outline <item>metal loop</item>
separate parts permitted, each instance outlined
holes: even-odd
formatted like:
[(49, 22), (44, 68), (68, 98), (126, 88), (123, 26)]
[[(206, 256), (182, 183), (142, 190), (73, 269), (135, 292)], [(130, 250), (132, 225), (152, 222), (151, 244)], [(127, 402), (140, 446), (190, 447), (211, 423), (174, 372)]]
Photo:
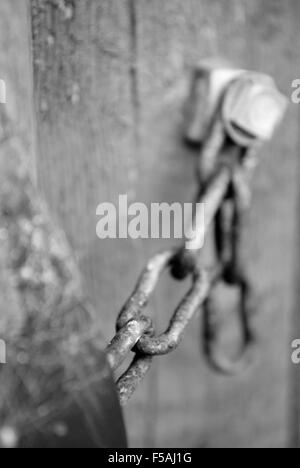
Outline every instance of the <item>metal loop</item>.
[(116, 384), (119, 396), (120, 403), (123, 407), (131, 397), (139, 385), (143, 380), (145, 376), (150, 369), (152, 363), (153, 357), (149, 356), (142, 355), (136, 354), (134, 358), (132, 363), (129, 368), (119, 379)]
[(204, 302), (210, 289), (210, 282), (207, 273), (203, 270), (197, 269), (193, 275), (193, 285), (176, 310), (165, 333), (164, 333), (157, 337), (152, 337), (147, 335), (143, 335), (135, 347), (142, 353), (153, 356), (158, 355), (164, 355), (169, 353), (176, 349), (180, 343), (186, 327), (196, 312)]
[(116, 334), (111, 342), (108, 346), (106, 351), (108, 360), (111, 367), (114, 372), (124, 361), (130, 352), (134, 347), (143, 334), (147, 331), (152, 331), (153, 329), (152, 320), (148, 317), (142, 316), (135, 320), (131, 320)]
[[(151, 319), (145, 316), (140, 316), (138, 319), (129, 321), (115, 336), (107, 349), (108, 360), (114, 372), (125, 360), (143, 334), (146, 333), (152, 335), (154, 334), (154, 328)], [(121, 375), (116, 384), (119, 396), (120, 404), (125, 405), (147, 373), (151, 366), (152, 360), (150, 356), (141, 355), (140, 353), (136, 353), (128, 369)]]
[[(208, 230), (215, 216), (219, 206), (227, 192), (231, 177), (231, 168), (226, 164), (222, 164), (209, 179), (201, 189), (198, 199), (198, 203), (205, 205), (205, 229)], [(185, 279), (188, 275), (192, 273), (194, 267), (199, 260), (199, 252), (202, 247), (203, 237), (200, 241), (198, 248), (197, 246), (192, 250), (188, 250), (184, 247), (177, 253), (172, 262), (172, 268), (171, 272), (174, 278), (180, 280)], [(203, 227), (200, 226), (195, 230), (201, 234)]]
[(253, 363), (256, 340), (252, 327), (251, 321), (253, 313), (251, 288), (249, 283), (246, 279), (241, 277), (234, 285), (239, 288), (240, 300), (240, 310), (239, 316), (241, 321), (242, 343), (239, 355), (235, 360), (225, 356), (223, 352), (219, 349), (218, 340), (220, 332), (219, 315), (212, 303), (212, 298), (210, 297), (206, 300), (203, 309), (203, 350), (208, 362), (213, 369), (226, 375), (235, 375), (245, 371)]
[(233, 173), (227, 196), (220, 206), (215, 218), (215, 246), (218, 263), (223, 267), (223, 278), (226, 283), (234, 285), (239, 282), (241, 277), (245, 277), (243, 265), (242, 244), (243, 238), (242, 238), (249, 201), (249, 190), (244, 175), (241, 171), (236, 169)]
[(117, 333), (107, 349), (108, 359), (113, 370), (117, 369), (124, 361), (130, 351), (135, 352), (135, 356), (129, 367), (119, 379), (117, 385), (121, 404), (125, 405), (147, 373), (151, 366), (153, 356), (169, 353), (178, 346), (187, 325), (196, 311), (203, 303), (209, 292), (210, 282), (207, 274), (194, 265), (192, 273), (193, 277), (193, 285), (175, 312), (165, 333), (157, 337), (151, 320), (142, 314), (164, 270), (171, 265), (172, 261), (178, 252), (177, 248), (160, 253), (151, 259), (141, 276), (133, 293), (119, 315), (117, 322)]
[[(222, 154), (216, 168), (210, 170), (206, 180), (202, 180), (200, 192), (197, 198), (197, 202), (205, 205), (205, 231), (207, 232), (214, 219), (219, 208), (226, 198), (230, 184), (232, 180), (235, 167), (241, 163), (241, 159), (244, 153), (244, 149), (238, 147), (228, 140), (224, 142)], [(191, 269), (198, 260), (199, 253), (203, 245), (202, 226), (195, 230), (200, 234), (198, 238), (194, 240), (194, 250), (187, 250), (184, 246), (176, 255), (172, 264), (172, 274), (174, 278), (180, 280), (184, 279), (191, 273)]]
[[(152, 337), (150, 333), (142, 335), (134, 348), (140, 353), (146, 355), (161, 355), (169, 353), (177, 347), (180, 342), (184, 330), (196, 311), (203, 303), (209, 291), (210, 283), (207, 274), (194, 265), (193, 272), (193, 283), (192, 287), (179, 306), (176, 310), (171, 320), (167, 331), (158, 337)], [(155, 288), (163, 271), (169, 266), (177, 251), (175, 250), (170, 250), (155, 256), (148, 264), (140, 278), (134, 292), (121, 312), (117, 324), (117, 328), (122, 331), (131, 320), (139, 320), (142, 312), (148, 303), (149, 299)]]
[(253, 345), (256, 341), (251, 325), (252, 307), (252, 296), (250, 283), (247, 279), (244, 269), (241, 249), (242, 245), (242, 231), (244, 226), (245, 214), (247, 207), (246, 198), (247, 190), (246, 183), (240, 172), (236, 169), (233, 174), (227, 197), (220, 206), (215, 221), (215, 245), (220, 271), (219, 279), (228, 285), (239, 288), (240, 297), (239, 316), (241, 324), (242, 345), (240, 355), (236, 360), (232, 360), (227, 357), (218, 349), (219, 321), (218, 315), (213, 305), (211, 297), (206, 300), (204, 307), (204, 351), (210, 365), (216, 370), (228, 375), (236, 374), (244, 371), (252, 363), (254, 355), (254, 349)]

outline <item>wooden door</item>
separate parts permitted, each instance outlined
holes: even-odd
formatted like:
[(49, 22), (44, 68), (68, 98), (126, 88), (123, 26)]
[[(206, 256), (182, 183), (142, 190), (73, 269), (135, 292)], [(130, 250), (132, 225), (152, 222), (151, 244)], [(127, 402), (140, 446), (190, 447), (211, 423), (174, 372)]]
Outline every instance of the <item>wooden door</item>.
[[(114, 333), (115, 319), (149, 256), (172, 243), (158, 240), (99, 240), (96, 235), (96, 206), (105, 201), (117, 203), (119, 194), (127, 194), (130, 202), (191, 201), (195, 193), (195, 155), (182, 140), (182, 110), (187, 94), (191, 68), (204, 58), (219, 56), (227, 58), (239, 66), (270, 73), (288, 96), (291, 92), (291, 81), (296, 78), (300, 56), (298, 25), (300, 13), (298, 0), (110, 0), (31, 0), (35, 106), (37, 138), (36, 164), (38, 183), (56, 217), (67, 232), (77, 256), (91, 298), (99, 315), (99, 322), (108, 341)], [(291, 107), (286, 120), (271, 144), (264, 149), (254, 182), (254, 194), (248, 238), (247, 256), (258, 297), (257, 327), (260, 335), (259, 361), (251, 372), (235, 378), (225, 378), (213, 373), (207, 368), (199, 350), (199, 328), (197, 318), (189, 328), (181, 347), (170, 356), (156, 359), (149, 374), (125, 410), (131, 447), (279, 447), (297, 443), (298, 414), (295, 405), (299, 378), (290, 364), (291, 331), (299, 322), (294, 316), (295, 265), (297, 259), (298, 173), (298, 123), (296, 107)], [(187, 285), (175, 284), (166, 278), (149, 310), (161, 330), (164, 326)]]

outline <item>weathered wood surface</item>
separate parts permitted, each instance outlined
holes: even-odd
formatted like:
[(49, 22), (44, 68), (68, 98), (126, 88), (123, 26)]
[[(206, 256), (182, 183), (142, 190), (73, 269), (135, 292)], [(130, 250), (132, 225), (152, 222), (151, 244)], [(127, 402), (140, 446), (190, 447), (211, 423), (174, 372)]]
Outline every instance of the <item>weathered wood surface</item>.
[[(30, 36), (29, 13), (26, 3), (15, 0), (3, 0), (0, 4), (0, 79), (5, 81), (6, 87), (6, 104), (0, 104), (0, 106), (6, 106), (9, 113), (13, 118), (16, 125), (16, 131), (21, 135), (24, 145), (24, 151), (28, 157), (33, 172), (35, 171), (34, 150), (33, 111), (32, 86), (32, 71), (30, 55)], [(7, 269), (4, 267), (6, 258), (4, 253), (5, 249), (3, 238), (1, 238), (1, 251), (0, 292), (1, 300), (0, 339), (5, 340), (4, 332), (5, 326), (5, 316), (4, 311), (10, 310), (12, 317), (17, 315), (19, 308), (18, 300), (7, 274)], [(12, 323), (11, 330), (16, 324)]]
[[(22, 133), (28, 152), (28, 156), (33, 154), (32, 137), (32, 121), (31, 68), (29, 50), (29, 34), (30, 30), (28, 22), (27, 10), (27, 6), (17, 1), (4, 0), (0, 6), (0, 79), (5, 81), (7, 93), (7, 106), (11, 114), (13, 114)], [(12, 311), (17, 308), (16, 299), (10, 287), (5, 270), (1, 269), (0, 276), (0, 292), (2, 300), (1, 305), (4, 309), (10, 307)], [(3, 251), (1, 248), (1, 259), (3, 263)], [(3, 317), (1, 317), (0, 324), (3, 325)], [(0, 329), (0, 338), (5, 339), (2, 335)]]
[[(38, 140), (37, 170), (39, 183), (52, 209), (65, 229), (77, 254), (92, 299), (99, 313), (99, 324), (108, 340), (113, 334), (115, 318), (149, 255), (171, 243), (156, 241), (99, 241), (96, 236), (96, 206), (103, 201), (116, 202), (119, 194), (128, 193), (129, 201), (191, 201), (196, 190), (194, 174), (195, 156), (182, 142), (182, 107), (186, 93), (186, 80), (191, 66), (207, 56), (223, 56), (240, 65), (272, 73), (285, 93), (290, 94), (290, 83), (297, 75), (298, 50), (295, 42), (300, 14), (297, 0), (214, 1), (210, 0), (81, 0), (74, 1), (32, 0), (34, 61)], [(198, 342), (199, 330), (197, 319), (189, 328), (182, 346), (171, 356), (156, 359), (149, 375), (125, 411), (132, 446), (270, 447), (288, 445), (291, 436), (290, 411), (290, 331), (292, 312), (293, 263), (296, 221), (298, 145), (296, 110), (292, 109), (273, 143), (265, 150), (255, 181), (255, 193), (250, 224), (248, 257), (259, 300), (257, 324), (261, 337), (260, 361), (248, 375), (226, 380), (211, 373), (201, 359)], [(166, 282), (149, 308), (159, 327), (163, 327), (186, 286)]]
[(34, 171), (34, 148), (33, 115), (32, 82), (32, 71), (30, 41), (30, 17), (27, 3), (16, 0), (2, 0), (0, 7), (0, 79), (4, 80), (6, 84), (7, 96), (7, 107), (10, 114), (16, 122), (17, 130), (22, 136), (25, 148), (31, 161), (32, 167)]

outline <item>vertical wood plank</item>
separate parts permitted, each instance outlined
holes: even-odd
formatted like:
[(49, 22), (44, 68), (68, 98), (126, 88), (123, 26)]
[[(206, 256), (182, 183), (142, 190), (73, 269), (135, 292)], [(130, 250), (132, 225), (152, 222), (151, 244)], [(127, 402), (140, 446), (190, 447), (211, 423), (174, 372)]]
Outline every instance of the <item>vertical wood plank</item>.
[[(139, 174), (139, 155), (135, 148), (136, 142), (136, 111), (133, 20), (127, 0), (82, 0), (78, 1), (32, 0), (34, 73), (38, 135), (38, 157), (37, 164), (39, 184), (52, 210), (64, 228), (76, 253), (90, 296), (99, 315), (99, 319), (95, 324), (109, 341), (114, 334), (116, 317), (134, 284), (138, 273), (144, 264), (145, 258), (140, 251), (140, 243), (127, 240), (116, 241), (110, 240), (100, 241), (96, 235), (96, 208), (100, 202), (112, 202), (117, 204), (119, 194), (128, 194), (129, 202), (135, 200), (136, 185)], [(144, 417), (136, 418), (135, 433), (144, 434)], [(141, 393), (141, 415), (144, 411), (144, 397)], [(135, 403), (139, 406), (139, 397)]]
[(34, 155), (34, 128), (32, 90), (32, 73), (31, 60), (30, 37), (30, 15), (27, 3), (16, 0), (2, 0), (0, 7), (0, 79), (4, 80), (6, 84), (7, 98), (6, 106), (15, 123), (17, 133), (19, 133), (24, 143), (24, 151), (26, 151), (33, 171), (35, 170)]
[(90, 0), (67, 2), (37, 1), (32, 0), (36, 103), (38, 123), (39, 158), (37, 162), (40, 186), (45, 193), (50, 205), (64, 226), (78, 255), (80, 263), (87, 280), (88, 287), (99, 311), (99, 316), (103, 330), (108, 336), (113, 333), (113, 325), (120, 299), (118, 291), (123, 288), (122, 281), (135, 246), (127, 245), (127, 251), (113, 242), (100, 242), (96, 236), (96, 207), (102, 201), (117, 202), (118, 193), (127, 192), (131, 186), (130, 178), (135, 178), (135, 154), (132, 149), (134, 128), (130, 81), (130, 42), (129, 19), (126, 2), (104, 0), (100, 2)]
[[(152, 416), (155, 430), (154, 443), (163, 447), (177, 444), (203, 446), (283, 446), (288, 440), (287, 422), (289, 417), (288, 395), (289, 391), (290, 328), (292, 307), (291, 288), (293, 277), (292, 263), (294, 252), (294, 243), (297, 176), (297, 130), (295, 116), (291, 111), (283, 127), (272, 144), (265, 149), (255, 181), (254, 198), (248, 242), (248, 257), (259, 300), (257, 326), (261, 336), (260, 360), (257, 366), (250, 374), (230, 380), (216, 376), (207, 371), (197, 354), (197, 331), (190, 330), (180, 350), (157, 365), (160, 395), (153, 399)], [(191, 193), (193, 185), (192, 160), (185, 152), (176, 134), (176, 122), (180, 121), (180, 106), (175, 110), (180, 100), (181, 83), (191, 64), (212, 55), (222, 56), (241, 66), (266, 72), (273, 75), (283, 91), (289, 95), (298, 53), (293, 39), (297, 32), (295, 17), (298, 11), (296, 2), (264, 1), (244, 2), (229, 0), (225, 2), (207, 1), (153, 1), (136, 2), (138, 50), (138, 79), (141, 107), (140, 114), (141, 154), (148, 177), (149, 198), (153, 192), (151, 182), (155, 179), (155, 192), (168, 199), (182, 200)], [(169, 289), (160, 310), (165, 310), (170, 293)]]

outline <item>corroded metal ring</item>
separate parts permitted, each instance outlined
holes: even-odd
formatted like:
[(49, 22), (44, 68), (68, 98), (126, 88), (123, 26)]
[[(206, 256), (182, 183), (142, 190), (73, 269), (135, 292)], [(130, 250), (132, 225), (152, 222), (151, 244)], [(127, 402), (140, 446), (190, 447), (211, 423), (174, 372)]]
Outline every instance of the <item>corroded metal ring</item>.
[(203, 304), (210, 288), (210, 281), (208, 275), (205, 270), (201, 269), (195, 267), (195, 271), (193, 273), (193, 279), (192, 286), (176, 310), (172, 318), (166, 331), (158, 337), (152, 337), (144, 334), (139, 341), (136, 346), (139, 351), (144, 354), (153, 356), (158, 355), (164, 355), (169, 353), (176, 349), (180, 343), (186, 327), (196, 312)]
[(211, 282), (205, 271), (201, 269), (195, 261), (191, 273), (193, 280), (192, 287), (176, 310), (169, 324), (167, 331), (159, 336), (155, 336), (155, 331), (151, 319), (142, 314), (164, 271), (171, 266), (173, 260), (179, 249), (173, 249), (160, 253), (151, 259), (141, 276), (131, 297), (127, 301), (118, 318), (117, 325), (117, 333), (107, 350), (109, 361), (113, 370), (117, 369), (125, 359), (130, 351), (134, 352), (135, 356), (129, 367), (117, 382), (117, 387), (121, 404), (124, 405), (129, 399), (150, 368), (153, 356), (166, 354), (174, 350), (179, 344), (183, 336), (186, 327), (193, 316), (203, 303), (210, 290)]
[(203, 350), (208, 362), (213, 369), (226, 375), (235, 375), (247, 370), (254, 360), (256, 339), (252, 326), (253, 307), (251, 287), (247, 279), (242, 276), (232, 286), (238, 288), (240, 296), (240, 310), (239, 317), (241, 324), (241, 335), (242, 341), (239, 353), (235, 359), (227, 356), (222, 351), (218, 345), (220, 334), (220, 324), (219, 313), (213, 305), (212, 297), (211, 296), (205, 301), (203, 309)]
[(153, 329), (153, 325), (151, 319), (148, 317), (142, 316), (137, 319), (130, 320), (124, 327), (117, 332), (113, 339), (106, 349), (107, 357), (112, 370), (114, 371), (119, 368), (126, 358), (129, 352), (133, 350), (134, 347), (138, 341), (146, 332), (151, 333)]
[[(185, 329), (187, 325), (195, 313), (203, 303), (209, 292), (210, 286), (210, 282), (208, 276), (204, 270), (199, 268), (195, 261), (192, 271), (193, 283), (191, 288), (175, 312), (165, 333), (157, 337), (150, 333), (145, 332), (138, 341), (134, 350), (143, 355), (153, 356), (166, 354), (174, 350), (179, 344)], [(135, 290), (133, 294), (127, 302), (119, 316), (117, 324), (117, 330), (122, 330), (130, 321), (139, 319), (158, 283), (161, 276), (167, 267), (169, 267), (178, 250), (173, 249), (155, 256), (148, 264), (139, 280)]]

